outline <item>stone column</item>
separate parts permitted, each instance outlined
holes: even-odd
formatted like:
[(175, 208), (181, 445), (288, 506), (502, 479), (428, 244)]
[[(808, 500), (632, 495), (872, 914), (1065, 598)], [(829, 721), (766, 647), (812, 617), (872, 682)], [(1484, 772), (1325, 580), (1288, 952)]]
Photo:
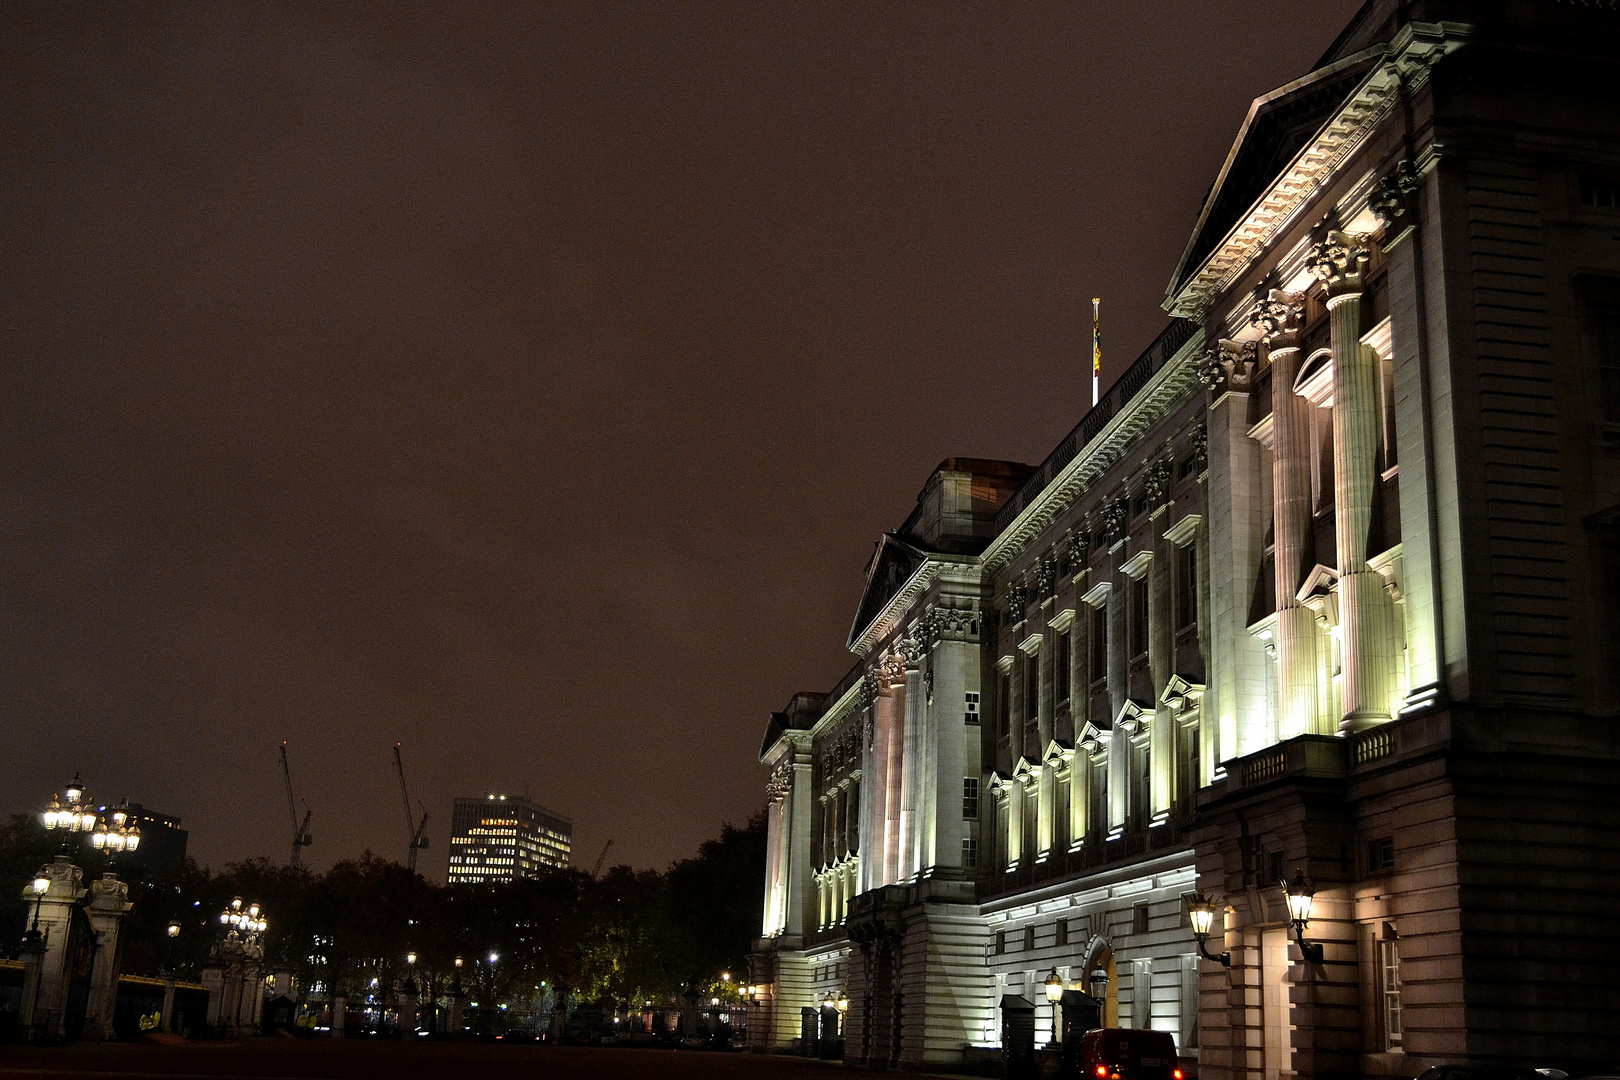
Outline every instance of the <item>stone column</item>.
[(808, 914), (808, 900), (806, 894), (812, 883), (812, 868), (810, 864), (810, 844), (812, 828), (812, 765), (804, 748), (795, 743), (792, 751), (794, 758), (791, 768), (791, 785), (787, 795), (787, 838), (785, 864), (786, 886), (785, 893), (786, 903), (785, 934), (803, 935)]
[(18, 1029), (26, 1037), (31, 1035), (34, 1029), (36, 1013), (41, 994), (41, 978), (46, 956), (46, 944), (43, 934), (37, 934), (31, 930), (21, 946), (21, 953), (24, 964), (24, 974), (18, 1020)]
[(1317, 706), (1316, 614), (1299, 602), (1297, 593), (1314, 561), (1310, 558), (1313, 540), (1312, 464), (1317, 450), (1311, 444), (1311, 404), (1293, 392), (1301, 365), (1299, 337), (1303, 298), (1274, 289), (1251, 320), (1261, 329), (1269, 348), (1272, 377), (1273, 427), (1272, 463), (1276, 618), (1278, 738), (1285, 739), (1304, 733), (1329, 734), (1335, 729), (1331, 718), (1321, 716)]
[[(36, 908), (42, 954), (38, 957), (39, 969), (36, 993), (31, 1004), (33, 1009), (31, 1035), (35, 1040), (60, 1041), (64, 1036), (68, 985), (67, 952), (71, 931), (73, 908), (86, 893), (81, 886), (83, 872), (65, 855), (59, 855), (41, 871), (50, 879), (50, 885)], [(34, 912), (30, 910), (30, 925), (32, 929)], [(33, 900), (31, 888), (26, 895)]]
[(1210, 644), (1206, 722), (1201, 725), (1201, 757), (1212, 777), (1224, 762), (1269, 746), (1275, 741), (1275, 718), (1266, 707), (1266, 658), (1262, 643), (1248, 632), (1248, 616), (1263, 557), (1266, 512), (1260, 447), (1248, 434), (1248, 380), (1226, 371), (1213, 356), (1205, 374), (1213, 393), (1206, 434), (1208, 530), (1207, 575), (1210, 598), (1206, 633)]
[(1391, 719), (1393, 632), (1389, 601), (1382, 575), (1367, 568), (1368, 549), (1374, 502), (1380, 492), (1377, 458), (1381, 435), (1380, 372), (1378, 355), (1360, 341), (1362, 274), (1368, 255), (1365, 238), (1334, 231), (1316, 249), (1310, 264), (1311, 273), (1326, 286), (1330, 320), (1334, 397), (1333, 407), (1337, 568), (1343, 651), (1344, 715), (1339, 727), (1346, 731), (1357, 731)]
[(174, 1028), (173, 1023), (176, 987), (176, 972), (172, 969), (166, 969), (163, 973), (164, 989), (159, 1030), (163, 1032), (173, 1032)]
[(924, 796), (925, 759), (923, 722), (924, 700), (920, 667), (921, 651), (913, 641), (901, 642), (899, 655), (903, 657), (902, 685), (904, 690), (905, 726), (906, 736), (902, 764), (901, 847), (898, 880), (903, 882), (913, 880), (921, 867), (920, 809)]
[(882, 884), (883, 834), (885, 815), (883, 798), (886, 788), (883, 771), (887, 758), (887, 726), (880, 726), (875, 674), (870, 673), (864, 679), (863, 692), (866, 702), (866, 714), (863, 724), (861, 798), (857, 821), (857, 847), (861, 857), (861, 868), (857, 892), (862, 893)]
[(1169, 498), (1175, 469), (1170, 458), (1162, 458), (1149, 469), (1147, 492), (1153, 509), (1151, 521), (1153, 557), (1144, 574), (1148, 597), (1148, 637), (1150, 677), (1152, 681), (1154, 710), (1149, 729), (1149, 757), (1151, 772), (1149, 819), (1154, 825), (1167, 820), (1172, 806), (1176, 765), (1174, 721), (1170, 706), (1164, 702), (1165, 692), (1175, 671), (1175, 632), (1171, 575), (1174, 563), (1174, 546), (1164, 535), (1174, 504)]
[(96, 938), (96, 950), (87, 1005), (84, 1038), (89, 1041), (106, 1041), (114, 1038), (113, 1023), (118, 984), (117, 959), (117, 945), (121, 921), (133, 905), (127, 901), (128, 886), (109, 871), (91, 885), (87, 914)]
[(879, 710), (887, 712), (891, 734), (888, 743), (888, 759), (885, 765), (886, 789), (885, 797), (886, 813), (884, 840), (882, 882), (888, 884), (899, 882), (902, 863), (901, 848), (903, 837), (902, 813), (904, 806), (903, 775), (907, 733), (906, 728), (905, 676), (904, 661), (891, 654), (883, 659), (879, 672), (886, 695), (879, 699)]

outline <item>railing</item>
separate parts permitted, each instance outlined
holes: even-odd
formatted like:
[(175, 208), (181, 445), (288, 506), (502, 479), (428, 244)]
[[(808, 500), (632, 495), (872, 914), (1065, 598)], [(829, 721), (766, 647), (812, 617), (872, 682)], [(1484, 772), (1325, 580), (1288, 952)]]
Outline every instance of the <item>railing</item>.
[(1278, 749), (1263, 754), (1245, 763), (1242, 770), (1243, 786), (1251, 786), (1280, 775), (1285, 771), (1287, 762), (1285, 753)]
[(1353, 749), (1353, 760), (1357, 766), (1388, 756), (1394, 749), (1394, 733), (1380, 726), (1355, 738)]
[(1196, 323), (1182, 319), (1173, 319), (1159, 335), (1112, 385), (1099, 401), (1057, 446), (997, 514), (996, 530), (1003, 531), (1029, 504), (1103, 429), (1193, 335), (1199, 329)]

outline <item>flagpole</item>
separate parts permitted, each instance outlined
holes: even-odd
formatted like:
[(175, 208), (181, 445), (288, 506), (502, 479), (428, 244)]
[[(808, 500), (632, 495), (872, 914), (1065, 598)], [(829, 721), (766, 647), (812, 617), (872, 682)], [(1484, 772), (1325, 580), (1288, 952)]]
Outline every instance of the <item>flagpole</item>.
[(1092, 301), (1093, 307), (1093, 361), (1092, 370), (1093, 408), (1100, 402), (1100, 335), (1099, 316), (1100, 298), (1094, 297)]

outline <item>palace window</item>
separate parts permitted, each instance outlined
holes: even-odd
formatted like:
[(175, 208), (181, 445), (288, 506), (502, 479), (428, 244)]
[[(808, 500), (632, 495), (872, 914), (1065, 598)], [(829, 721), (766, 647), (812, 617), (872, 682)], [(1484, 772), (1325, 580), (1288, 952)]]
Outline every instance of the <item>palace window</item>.
[(1107, 832), (1108, 811), (1107, 790), (1107, 762), (1096, 762), (1092, 767), (1089, 787), (1090, 801), (1088, 815), (1088, 825), (1093, 835), (1101, 835)]
[(997, 680), (997, 710), (998, 734), (1005, 739), (1010, 733), (1011, 695), (1009, 674), (1000, 671)]
[(1107, 677), (1108, 661), (1108, 623), (1106, 606), (1092, 609), (1091, 616), (1091, 663), (1093, 684), (1104, 681)]
[(1370, 840), (1368, 844), (1367, 873), (1375, 873), (1389, 870), (1394, 867), (1394, 849), (1392, 837), (1383, 837)]
[(1005, 931), (997, 931), (995, 935), (994, 944), (994, 953), (998, 955), (1005, 954), (1006, 950), (1006, 935)]
[(1024, 942), (1023, 947), (1024, 951), (1033, 951), (1036, 946), (1036, 933), (1034, 925), (1030, 925), (1025, 928), (1024, 935)]
[(1149, 908), (1146, 902), (1133, 904), (1132, 915), (1132, 933), (1139, 935), (1149, 933)]
[(979, 815), (979, 782), (977, 778), (968, 777), (963, 780), (963, 795), (962, 812), (964, 820), (977, 820)]
[(1131, 758), (1133, 765), (1130, 798), (1130, 824), (1135, 828), (1146, 828), (1151, 812), (1151, 755), (1146, 739), (1131, 746)]
[(1580, 198), (1583, 205), (1605, 209), (1620, 209), (1620, 180), (1593, 177), (1589, 175), (1582, 175), (1580, 182)]
[(1583, 330), (1587, 340), (1587, 347), (1596, 363), (1599, 378), (1597, 387), (1601, 410), (1600, 420), (1606, 424), (1620, 424), (1620, 278), (1586, 277), (1581, 280)]
[(1148, 622), (1148, 614), (1149, 610), (1147, 582), (1145, 578), (1130, 582), (1129, 591), (1131, 607), (1130, 634), (1130, 648), (1132, 658), (1145, 654), (1148, 650), (1149, 631)]
[(1197, 624), (1197, 570), (1196, 545), (1190, 543), (1180, 550), (1176, 561), (1177, 613), (1177, 625), (1179, 629), (1189, 629)]
[(1385, 939), (1376, 942), (1380, 980), (1381, 1025), (1385, 1051), (1396, 1051), (1402, 1048), (1401, 1009), (1401, 989), (1397, 941)]
[(964, 723), (971, 725), (980, 725), (980, 696), (978, 692), (965, 692)]
[(962, 867), (967, 868), (975, 868), (977, 864), (977, 840), (971, 837), (965, 837), (962, 841)]
[(1039, 654), (1032, 654), (1025, 657), (1023, 681), (1024, 719), (1026, 723), (1036, 720), (1039, 714), (1040, 662)]
[(1069, 920), (1066, 918), (1058, 918), (1055, 923), (1056, 945), (1061, 946), (1067, 945), (1069, 940)]
[(1068, 632), (1059, 632), (1056, 636), (1054, 644), (1054, 698), (1059, 703), (1067, 702), (1070, 697), (1070, 636)]

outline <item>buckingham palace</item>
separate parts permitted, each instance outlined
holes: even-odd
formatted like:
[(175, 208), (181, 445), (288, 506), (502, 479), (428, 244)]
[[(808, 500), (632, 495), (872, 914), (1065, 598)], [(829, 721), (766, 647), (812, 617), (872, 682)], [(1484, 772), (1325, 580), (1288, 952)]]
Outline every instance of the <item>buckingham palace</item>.
[(1047, 984), (1085, 992), (1107, 1026), (1166, 1030), (1202, 1080), (1413, 1075), (1440, 1063), (1611, 1065), (1620, 1054), (1620, 246), (1620, 6), (1604, 0), (1370, 0), (1313, 69), (1252, 102), (1166, 288), (1164, 330), (1038, 465), (955, 457), (940, 462), (897, 527), (881, 534), (847, 641), (855, 665), (834, 685), (796, 694), (768, 720), (763, 742), (769, 836), (762, 931), (751, 959), (753, 1048), (802, 1050), (808, 1016), (831, 1012), (850, 1066), (959, 1071), (1000, 1050), (1007, 1001), (1032, 1003), (1037, 1045), (1055, 1037)]

